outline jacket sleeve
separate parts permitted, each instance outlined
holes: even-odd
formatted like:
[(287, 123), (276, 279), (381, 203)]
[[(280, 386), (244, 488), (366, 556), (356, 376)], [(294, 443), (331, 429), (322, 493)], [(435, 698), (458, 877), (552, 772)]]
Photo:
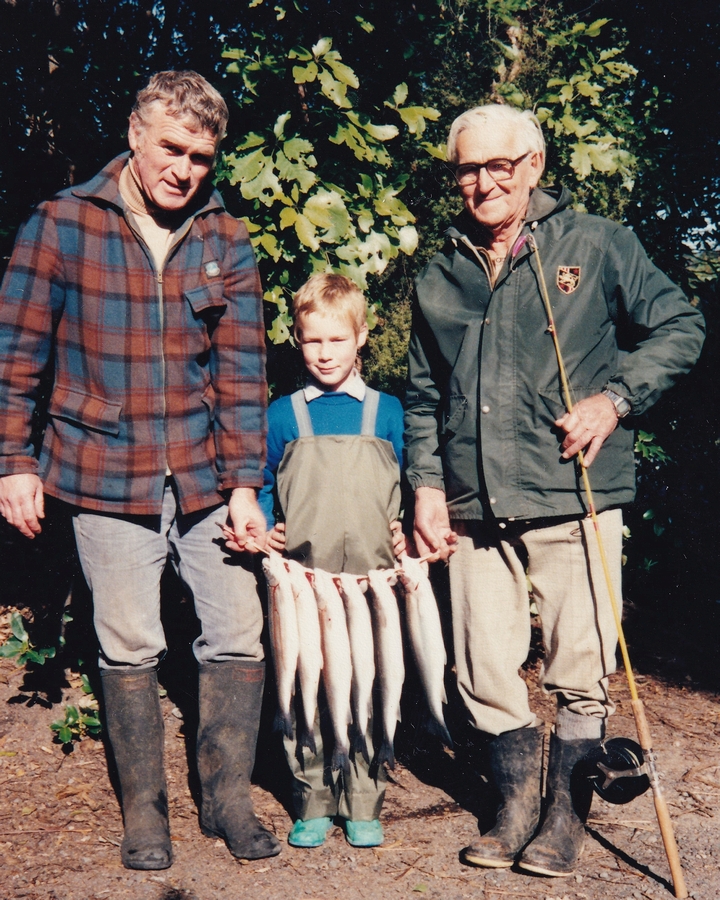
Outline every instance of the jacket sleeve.
[(214, 332), (212, 340), (211, 375), (215, 396), (214, 429), (213, 436), (221, 491), (242, 487), (261, 488), (265, 458), (267, 393), (265, 369), (265, 336), (260, 279), (246, 227), (242, 222), (233, 219), (235, 231), (227, 242), (223, 261), (224, 291), (227, 309)]
[[(434, 337), (416, 301), (414, 309), (408, 361), (408, 381), (405, 406), (405, 431), (406, 477), (413, 491), (420, 487), (428, 487), (444, 490), (445, 486), (439, 447), (439, 414), (442, 392), (438, 383), (439, 353)], [(438, 365), (433, 366), (433, 359)]]
[(33, 418), (39, 399), (41, 378), (50, 358), (54, 326), (61, 312), (64, 298), (62, 262), (52, 204), (42, 204), (20, 229), (9, 265), (0, 288), (0, 475), (37, 473), (38, 465), (32, 440)]
[(698, 358), (704, 339), (704, 320), (702, 314), (690, 304), (680, 289), (651, 262), (634, 233), (625, 228), (618, 228), (611, 241), (603, 273), (603, 286), (612, 311), (621, 307), (629, 320), (632, 333), (632, 346), (630, 352), (620, 354), (617, 372), (610, 379), (610, 387), (630, 401), (634, 415), (644, 413), (683, 374), (689, 371)]

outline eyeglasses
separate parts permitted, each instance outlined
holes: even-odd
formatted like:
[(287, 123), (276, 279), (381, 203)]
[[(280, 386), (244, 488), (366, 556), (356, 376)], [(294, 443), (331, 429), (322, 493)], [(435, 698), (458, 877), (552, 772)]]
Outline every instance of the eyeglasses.
[(478, 180), (483, 168), (495, 182), (501, 182), (513, 179), (516, 167), (532, 152), (529, 151), (514, 160), (503, 158), (492, 159), (483, 164), (469, 163), (456, 166), (453, 170), (454, 178), (459, 186), (467, 186), (474, 185)]

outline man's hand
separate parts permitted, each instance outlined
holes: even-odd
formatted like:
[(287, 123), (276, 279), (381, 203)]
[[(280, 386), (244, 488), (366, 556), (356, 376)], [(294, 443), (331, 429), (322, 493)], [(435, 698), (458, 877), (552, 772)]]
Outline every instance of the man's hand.
[(42, 483), (38, 476), (34, 474), (17, 474), (0, 477), (0, 512), (7, 521), (16, 528), (25, 536), (32, 539), (42, 531), (39, 519), (44, 518), (44, 499)]
[(264, 516), (258, 504), (255, 490), (251, 488), (235, 488), (228, 503), (228, 518), (234, 535), (226, 537), (226, 545), (229, 549), (241, 552), (249, 551), (254, 553), (264, 549), (266, 538), (266, 525)]
[(442, 490), (426, 487), (420, 487), (415, 492), (415, 510), (413, 528), (413, 536), (417, 550), (421, 557), (427, 557), (429, 562), (441, 559), (446, 560), (456, 550), (457, 536), (450, 526), (445, 494)]
[(571, 413), (567, 413), (554, 423), (566, 434), (562, 443), (562, 458), (570, 459), (584, 449), (583, 464), (586, 468), (592, 464), (604, 442), (617, 426), (618, 416), (614, 404), (605, 394), (597, 394), (577, 402)]
[(279, 553), (283, 553), (286, 545), (286, 527), (284, 522), (274, 524), (272, 529), (268, 532), (266, 542), (267, 547)]

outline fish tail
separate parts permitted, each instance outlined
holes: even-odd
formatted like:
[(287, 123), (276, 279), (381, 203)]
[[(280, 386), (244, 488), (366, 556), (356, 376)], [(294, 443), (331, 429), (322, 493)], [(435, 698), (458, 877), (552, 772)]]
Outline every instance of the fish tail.
[(344, 774), (349, 776), (351, 773), (351, 769), (348, 748), (341, 746), (336, 742), (333, 752), (331, 764), (332, 770), (335, 771), (342, 770)]
[(367, 764), (370, 762), (368, 751), (367, 737), (357, 725), (354, 722), (349, 729), (349, 735), (351, 742), (351, 748), (356, 753), (360, 753)]
[(454, 745), (450, 734), (444, 721), (431, 716), (428, 720), (427, 727), (430, 734), (440, 739), (449, 749), (453, 749)]
[(378, 752), (377, 759), (378, 764), (386, 763), (391, 770), (395, 770), (395, 760), (393, 743), (385, 736)]
[(317, 755), (317, 748), (313, 729), (305, 727), (299, 732), (298, 739), (298, 743), (300, 747), (306, 747), (315, 755)]
[(293, 737), (293, 733), (292, 720), (289, 712), (284, 710), (278, 709), (274, 721), (274, 730), (281, 732), (286, 737), (290, 739)]

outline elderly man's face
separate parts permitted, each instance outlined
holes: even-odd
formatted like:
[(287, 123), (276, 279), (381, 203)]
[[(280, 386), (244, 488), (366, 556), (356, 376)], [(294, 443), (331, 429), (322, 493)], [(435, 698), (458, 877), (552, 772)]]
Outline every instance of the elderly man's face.
[(198, 130), (190, 119), (180, 119), (169, 114), (160, 103), (153, 103), (144, 114), (146, 120), (144, 124), (135, 115), (131, 116), (128, 140), (134, 155), (133, 162), (135, 173), (146, 196), (156, 207), (169, 212), (180, 210), (188, 204), (212, 170), (218, 141), (217, 136), (207, 130)]
[[(531, 191), (537, 184), (542, 173), (543, 161), (539, 153), (532, 152), (517, 164), (512, 178), (506, 181), (495, 182), (484, 168), (480, 170), (477, 180), (474, 184), (459, 187), (466, 209), (474, 219), (498, 237), (508, 233), (513, 234), (519, 229), (526, 212)], [(511, 133), (498, 131), (491, 133), (468, 128), (457, 137), (457, 165), (474, 163), (481, 164), (493, 159), (503, 159), (516, 160), (529, 150), (522, 138)]]

